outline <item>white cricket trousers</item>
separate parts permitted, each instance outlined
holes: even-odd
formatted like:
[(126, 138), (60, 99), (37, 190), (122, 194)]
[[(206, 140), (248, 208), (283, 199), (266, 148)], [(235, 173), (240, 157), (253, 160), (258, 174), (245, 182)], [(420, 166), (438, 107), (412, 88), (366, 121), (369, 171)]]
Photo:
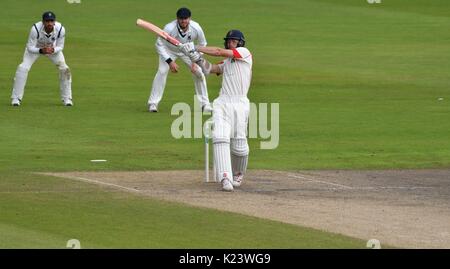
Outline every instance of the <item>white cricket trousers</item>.
[(213, 129), (212, 134), (214, 147), (214, 159), (216, 170), (216, 175), (219, 180), (226, 178), (232, 181), (234, 176), (245, 173), (246, 172), (249, 149), (247, 141), (247, 130), (250, 108), (249, 99), (245, 96), (226, 96), (222, 95), (213, 101)]
[(69, 68), (66, 64), (64, 56), (62, 51), (55, 54), (47, 55), (29, 53), (25, 48), (25, 50), (22, 63), (18, 67), (16, 71), (12, 93), (11, 97), (12, 99), (16, 98), (22, 101), (24, 93), (24, 89), (26, 84), (28, 73), (36, 60), (41, 56), (47, 57), (55, 64), (59, 71), (60, 89), (61, 100), (68, 99), (72, 99), (71, 83), (72, 81), (71, 73)]
[[(150, 96), (148, 100), (148, 104), (153, 104), (158, 105), (161, 100), (163, 96), (164, 91), (168, 74), (170, 69), (169, 66), (162, 57), (159, 57), (159, 65), (158, 70), (154, 78), (151, 91)], [(209, 104), (208, 92), (207, 91), (206, 79), (200, 67), (196, 66), (197, 67), (195, 73), (192, 73), (192, 77), (194, 82), (196, 97), (197, 95), (198, 100), (202, 106)], [(181, 58), (188, 68), (191, 69), (192, 62), (188, 57), (183, 54), (173, 54), (169, 53), (171, 59), (174, 61), (178, 58)]]

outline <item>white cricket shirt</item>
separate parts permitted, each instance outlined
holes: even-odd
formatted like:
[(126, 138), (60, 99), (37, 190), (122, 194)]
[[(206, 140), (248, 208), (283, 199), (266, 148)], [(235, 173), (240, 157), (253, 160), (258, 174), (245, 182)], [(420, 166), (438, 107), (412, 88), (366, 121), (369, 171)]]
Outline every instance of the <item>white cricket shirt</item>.
[[(184, 44), (185, 43), (197, 41), (199, 46), (206, 46), (207, 44), (205, 36), (201, 26), (196, 22), (191, 19), (187, 31), (183, 32), (179, 27), (176, 19), (166, 25), (164, 28), (164, 31), (179, 41)], [(169, 51), (174, 54), (182, 54), (179, 49), (175, 46), (171, 44), (164, 39), (160, 37), (158, 37), (155, 45), (158, 53), (165, 61), (171, 56), (167, 53)]]
[(221, 70), (223, 74), (222, 86), (220, 91), (220, 95), (231, 96), (245, 96), (246, 98), (250, 86), (252, 74), (252, 56), (250, 52), (247, 48), (243, 47), (239, 47), (233, 50), (234, 58), (228, 58), (218, 65)]
[(64, 46), (65, 36), (65, 28), (59, 22), (55, 22), (54, 28), (52, 32), (48, 34), (45, 31), (42, 21), (41, 21), (34, 24), (31, 28), (26, 48), (27, 48), (28, 52), (33, 53), (39, 53), (39, 49), (46, 47), (54, 47), (54, 53), (57, 53), (63, 50)]

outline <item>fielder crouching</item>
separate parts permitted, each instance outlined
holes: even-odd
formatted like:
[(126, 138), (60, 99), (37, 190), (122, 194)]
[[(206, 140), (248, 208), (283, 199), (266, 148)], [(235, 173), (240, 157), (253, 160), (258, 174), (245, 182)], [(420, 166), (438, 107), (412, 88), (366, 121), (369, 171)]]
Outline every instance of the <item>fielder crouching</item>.
[(60, 23), (55, 21), (56, 17), (54, 13), (49, 10), (42, 15), (42, 21), (35, 23), (31, 28), (27, 44), (25, 50), (22, 63), (18, 67), (16, 71), (12, 93), (11, 97), (13, 106), (20, 106), (23, 96), (29, 70), (35, 61), (42, 55), (46, 56), (55, 64), (59, 71), (60, 89), (60, 93), (62, 101), (65, 106), (73, 106), (71, 86), (72, 78), (70, 70), (66, 63), (62, 50), (64, 49), (65, 33), (65, 29)]
[[(242, 184), (243, 177), (246, 171), (248, 162), (249, 148), (247, 141), (247, 129), (250, 106), (247, 96), (251, 80), (252, 72), (252, 56), (249, 50), (245, 47), (245, 41), (243, 33), (238, 30), (231, 30), (226, 35), (224, 44), (225, 48), (195, 46), (191, 43), (181, 44), (180, 49), (184, 54), (189, 56), (191, 60), (199, 65), (205, 75), (212, 73), (223, 74), (222, 85), (219, 97), (213, 101), (213, 121), (214, 127), (212, 132), (214, 148), (214, 160), (216, 168), (217, 178), (221, 179), (222, 188), (226, 191), (231, 191)], [(218, 64), (212, 64), (205, 60), (199, 52), (218, 57), (227, 57), (224, 61)]]

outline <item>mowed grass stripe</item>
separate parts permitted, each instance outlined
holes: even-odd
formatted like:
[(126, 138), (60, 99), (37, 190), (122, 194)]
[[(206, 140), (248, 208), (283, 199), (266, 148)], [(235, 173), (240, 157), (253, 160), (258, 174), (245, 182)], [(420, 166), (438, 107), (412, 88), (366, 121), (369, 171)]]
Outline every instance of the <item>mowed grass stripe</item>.
[[(239, 214), (229, 213), (156, 200), (124, 192), (111, 191), (111, 189), (81, 182), (46, 176), (24, 173), (0, 176), (2, 189), (12, 191), (0, 194), (0, 248), (64, 248), (67, 240), (74, 238), (80, 240), (83, 248), (365, 248), (365, 241), (344, 236)], [(25, 193), (33, 190), (47, 190), (42, 193)], [(52, 190), (61, 190), (61, 192), (49, 192)], [(80, 192), (71, 192), (76, 189)]]
[[(255, 103), (280, 102), (280, 144), (276, 150), (260, 150), (260, 139), (250, 139), (251, 153), (250, 168), (289, 169), (429, 168), (450, 166), (450, 142), (447, 138), (450, 122), (445, 120), (450, 116), (450, 78), (449, 33), (450, 19), (442, 16), (442, 1), (428, 1), (426, 10), (423, 1), (390, 1), (377, 6), (361, 1), (285, 1), (273, 3), (266, 1), (247, 1), (239, 6), (249, 9), (245, 17), (235, 13), (231, 5), (194, 1), (190, 5), (195, 19), (203, 25), (209, 44), (221, 46), (223, 36), (229, 28), (242, 28), (255, 61), (250, 98)], [(157, 66), (157, 58), (154, 48), (154, 36), (133, 25), (137, 17), (143, 17), (161, 26), (172, 19), (179, 3), (170, 3), (139, 1), (114, 3), (100, 0), (74, 5), (62, 3), (26, 1), (27, 11), (22, 8), (23, 2), (3, 1), (10, 15), (21, 20), (5, 23), (6, 31), (0, 34), (7, 42), (0, 44), (3, 62), (0, 68), (0, 100), (5, 100), (0, 107), (1, 139), (0, 165), (2, 169), (37, 171), (181, 169), (199, 169), (203, 165), (201, 139), (173, 139), (169, 128), (176, 117), (170, 115), (171, 106), (179, 101), (193, 104), (193, 85), (189, 71), (181, 62), (182, 69), (178, 75), (170, 74), (159, 115), (146, 113), (146, 103)], [(74, 107), (69, 109), (61, 107), (58, 92), (57, 72), (47, 59), (40, 59), (31, 70), (22, 107), (14, 109), (9, 106), (9, 97), (15, 69), (20, 62), (30, 24), (38, 20), (44, 6), (50, 4), (68, 30), (65, 52), (66, 58), (73, 71)], [(208, 78), (210, 98), (217, 97), (221, 78), (213, 76)], [(112, 160), (106, 166), (94, 165), (86, 161), (95, 158)], [(268, 20), (259, 20), (261, 14), (266, 14)]]

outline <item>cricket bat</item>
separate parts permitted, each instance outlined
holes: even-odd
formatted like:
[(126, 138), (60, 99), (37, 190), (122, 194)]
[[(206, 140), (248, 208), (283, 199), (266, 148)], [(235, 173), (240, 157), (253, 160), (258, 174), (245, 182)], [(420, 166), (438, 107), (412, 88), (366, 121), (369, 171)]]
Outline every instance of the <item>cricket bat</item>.
[(180, 42), (176, 39), (161, 29), (157, 26), (147, 21), (141, 19), (137, 19), (136, 24), (138, 26), (148, 30), (154, 33), (160, 37), (164, 39), (170, 43), (176, 46), (180, 45)]

